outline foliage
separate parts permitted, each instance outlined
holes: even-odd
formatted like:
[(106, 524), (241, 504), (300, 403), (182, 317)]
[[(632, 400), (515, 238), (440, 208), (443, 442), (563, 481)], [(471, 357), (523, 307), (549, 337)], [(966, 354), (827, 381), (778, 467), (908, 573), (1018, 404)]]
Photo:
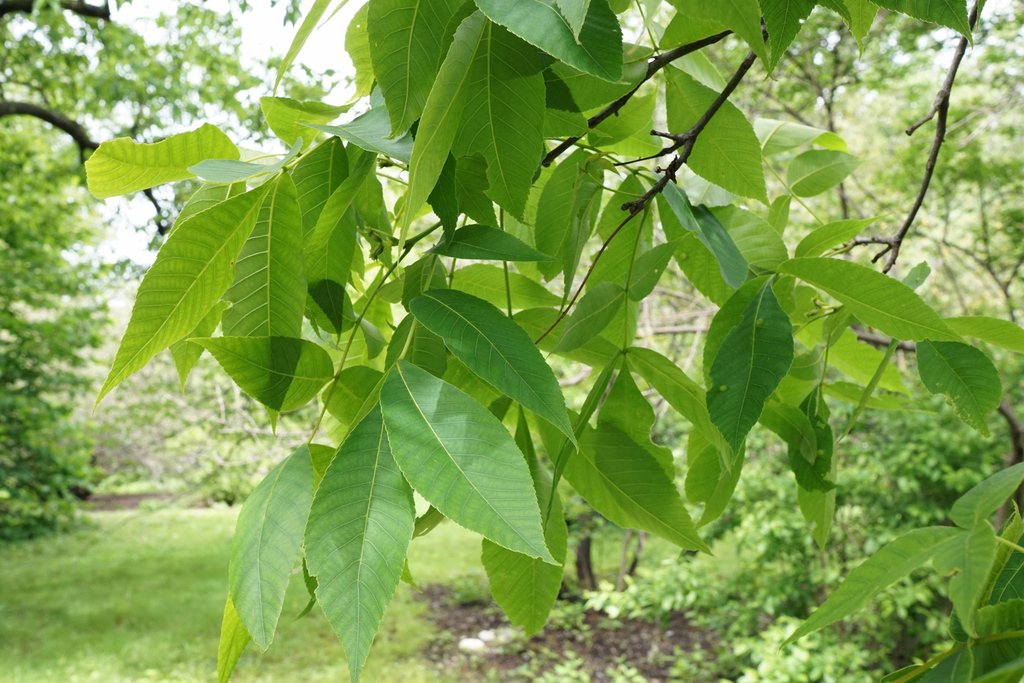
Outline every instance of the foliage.
[(81, 373), (89, 350), (101, 345), (106, 316), (99, 292), (106, 268), (81, 252), (94, 240), (92, 216), (79, 206), (85, 191), (76, 184), (66, 184), (62, 166), (67, 163), (67, 154), (50, 155), (36, 125), (5, 124), (0, 124), (0, 147), (3, 151), (0, 180), (6, 196), (0, 216), (0, 541), (21, 540), (66, 526), (75, 514), (73, 500), (90, 489), (96, 474), (89, 463), (94, 435), (90, 425), (73, 414), (74, 398), (89, 386)]
[[(309, 588), (344, 644), (355, 681), (403, 570), (408, 539), (417, 534), (409, 487), (447, 518), (482, 535), (494, 595), (517, 623), (540, 624), (554, 599), (561, 572), (524, 572), (534, 584), (525, 588), (505, 581), (510, 566), (564, 566), (553, 528), (562, 478), (602, 515), (619, 526), (652, 532), (688, 551), (710, 551), (698, 530), (726, 512), (747, 461), (755, 460), (758, 422), (783, 440), (797, 486), (787, 488), (819, 548), (827, 548), (836, 511), (843, 439), (864, 408), (906, 409), (892, 393), (907, 393), (889, 362), (900, 343), (918, 342), (920, 380), (980, 434), (1003, 393), (997, 370), (984, 350), (973, 347), (917, 291), (925, 270), (912, 271), (903, 281), (890, 275), (933, 175), (930, 163), (913, 207), (891, 236), (858, 239), (848, 223), (793, 257), (787, 207), (841, 186), (860, 164), (836, 133), (786, 121), (750, 120), (730, 99), (759, 62), (771, 77), (817, 4), (764, 1), (702, 12), (678, 44), (653, 45), (668, 19), (687, 25), (687, 2), (642, 16), (643, 30), (633, 35), (628, 4), (591, 0), (583, 21), (552, 0), (534, 3), (371, 0), (346, 37), (365, 30), (374, 88), (356, 116), (343, 125), (305, 124), (307, 114), (334, 115), (321, 105), (262, 98), (289, 153), (263, 164), (246, 159), (224, 133), (205, 125), (146, 147), (126, 138), (103, 142), (86, 164), (91, 190), (104, 197), (150, 189), (170, 180), (203, 180), (139, 287), (132, 316), (97, 402), (173, 343), (208, 350), (241, 390), (266, 407), (271, 421), (318, 398), (319, 415), (307, 440), (261, 483), (239, 520), (226, 622), (234, 630), (233, 611), (261, 649), (269, 646), (282, 608), (287, 569), (303, 557)], [(800, 629), (799, 636), (849, 615), (880, 591), (930, 560), (946, 576), (963, 642), (898, 681), (976, 653), (969, 678), (981, 676), (1020, 656), (1014, 603), (986, 605), (1002, 567), (1019, 558), (1015, 523), (1000, 537), (988, 519), (1024, 479), (1022, 464), (981, 483), (951, 508), (955, 525), (913, 529), (871, 555)], [(672, 256), (693, 287), (719, 307), (708, 332), (699, 382), (637, 342), (638, 313), (666, 272)], [(635, 384), (634, 373), (692, 424), (687, 490), (707, 507), (696, 524), (674, 485), (672, 459), (651, 441), (647, 399)], [(951, 82), (971, 36), (966, 3), (885, 3), (886, 7), (961, 32)], [(595, 380), (578, 410), (568, 410), (552, 366), (565, 360), (593, 366)], [(732, 28), (752, 48), (740, 62), (727, 49), (728, 79), (699, 51), (727, 38)], [(826, 2), (861, 38), (876, 5), (862, 1), (856, 19), (844, 2)], [(836, 256), (870, 243), (884, 248), (882, 269)], [(284, 69), (331, 3), (320, 1), (300, 27)], [(943, 146), (950, 94), (937, 100), (933, 160)], [(763, 14), (769, 47), (748, 28)], [(512, 278), (539, 293), (525, 304)], [(884, 354), (858, 343), (858, 334), (887, 346)], [(298, 492), (276, 498), (278, 477)], [(208, 316), (224, 308), (221, 337)], [(534, 461), (535, 433), (549, 460)], [(235, 662), (224, 656), (218, 667), (225, 678)], [(314, 140), (301, 126), (330, 134)], [(765, 163), (779, 182), (766, 184)], [(363, 381), (344, 381), (358, 367)]]

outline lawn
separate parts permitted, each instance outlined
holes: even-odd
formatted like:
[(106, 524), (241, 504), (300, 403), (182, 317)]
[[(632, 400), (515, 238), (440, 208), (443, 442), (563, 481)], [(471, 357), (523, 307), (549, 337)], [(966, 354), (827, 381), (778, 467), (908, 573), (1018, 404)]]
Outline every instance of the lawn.
[[(5, 683), (165, 681), (215, 681), (218, 634), (227, 587), (226, 575), (231, 539), (237, 508), (95, 513), (97, 528), (0, 549), (0, 677)], [(293, 621), (308, 599), (299, 574), (294, 576), (289, 588), (277, 638), (267, 654), (258, 654), (251, 644), (232, 679), (241, 682), (348, 681), (348, 673), (341, 645), (318, 609), (299, 621)], [(403, 584), (387, 614), (365, 670), (364, 680), (409, 683), (447, 681), (420, 654), (435, 628), (425, 617), (426, 603), (415, 598), (413, 589)], [(445, 522), (427, 537), (413, 543), (409, 560), (419, 584), (482, 585), (478, 536)]]

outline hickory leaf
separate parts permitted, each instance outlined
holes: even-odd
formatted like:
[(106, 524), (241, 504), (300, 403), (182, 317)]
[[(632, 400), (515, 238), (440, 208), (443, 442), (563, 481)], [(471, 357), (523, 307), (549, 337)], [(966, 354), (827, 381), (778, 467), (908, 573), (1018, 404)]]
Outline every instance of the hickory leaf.
[(276, 411), (288, 411), (297, 409), (309, 402), (334, 375), (333, 364), (327, 352), (319, 345), (303, 339), (283, 337), (215, 337), (190, 340), (200, 344), (210, 352), (240, 388), (257, 401)]
[(508, 28), (530, 43), (568, 65), (604, 80), (614, 82), (619, 81), (623, 75), (622, 33), (617, 19), (605, 0), (590, 0), (586, 18), (577, 35), (559, 11), (556, 0), (530, 0), (523, 2), (509, 2), (505, 0), (477, 0), (477, 5), (491, 20)]
[(384, 613), (399, 583), (415, 524), (415, 509), (412, 490), (394, 461), (379, 405), (375, 405), (346, 439), (326, 472), (313, 500), (305, 533), (306, 557), (310, 572), (317, 580), (316, 597), (325, 615), (344, 646), (352, 680), (357, 682)]
[(524, 330), (490, 303), (457, 290), (434, 289), (413, 300), (410, 305), (411, 312), (422, 325), (442, 338), (450, 351), (477, 374), (507, 396), (552, 423), (575, 444), (575, 438), (566, 411), (563, 395), (554, 374)]
[(712, 421), (720, 430), (734, 452), (739, 450), (747, 434), (760, 417), (765, 401), (774, 391), (788, 371), (794, 356), (791, 322), (779, 305), (771, 286), (766, 282), (744, 310), (740, 321), (727, 335), (714, 359), (710, 372), (711, 381), (707, 395), (707, 406)]
[(440, 243), (427, 253), (463, 259), (509, 261), (553, 261), (557, 259), (540, 252), (509, 233), (488, 226), (478, 225), (469, 225), (456, 230), (449, 244)]
[(987, 437), (989, 433), (986, 423), (987, 415), (999, 406), (1002, 395), (1002, 386), (999, 374), (991, 360), (982, 351), (961, 342), (937, 341), (920, 341), (917, 346), (918, 371), (925, 386), (931, 393), (945, 395), (959, 418), (964, 422)]
[(921, 341), (925, 339), (953, 341), (960, 341), (959, 335), (952, 331), (936, 312), (930, 307), (908, 286), (873, 269), (846, 260), (817, 258), (794, 258), (780, 265), (779, 272), (791, 274), (826, 291), (845, 305), (856, 318), (866, 325), (878, 328), (882, 332), (897, 339)]
[(230, 286), (233, 276), (232, 264), (256, 222), (262, 202), (270, 187), (263, 186), (222, 202), (207, 210), (199, 212), (181, 224), (167, 240), (140, 284), (130, 320), (110, 370), (96, 400), (96, 405), (111, 390), (126, 378), (143, 367), (152, 357), (183, 337), (199, 324)]
[(504, 426), (476, 401), (453, 386), (404, 361), (399, 361), (386, 376), (381, 392), (381, 404), (388, 435), (396, 461), (413, 487), (449, 519), (510, 550), (556, 564), (545, 544), (536, 494), (523, 456)]
[(231, 600), (242, 623), (262, 650), (269, 648), (283, 606), (285, 591), (301, 545), (313, 495), (313, 473), (309, 450), (306, 445), (302, 445), (269, 472), (247, 499), (238, 516), (228, 572)]
[(210, 124), (204, 124), (194, 131), (176, 134), (154, 144), (139, 144), (126, 137), (104, 142), (94, 151), (85, 164), (88, 187), (93, 195), (101, 199), (128, 194), (166, 183), (184, 180), (196, 177), (188, 168), (208, 159), (239, 159), (238, 149), (221, 130)]

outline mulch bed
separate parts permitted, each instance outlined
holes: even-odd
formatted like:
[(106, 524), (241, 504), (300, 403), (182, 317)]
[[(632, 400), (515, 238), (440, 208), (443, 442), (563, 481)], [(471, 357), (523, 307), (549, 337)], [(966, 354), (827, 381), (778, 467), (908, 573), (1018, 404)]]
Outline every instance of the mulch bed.
[(109, 511), (132, 510), (137, 509), (144, 501), (152, 501), (167, 502), (173, 500), (174, 495), (167, 493), (151, 493), (147, 494), (124, 494), (94, 495), (89, 497), (84, 503), (84, 507), (91, 511)]
[(690, 651), (698, 647), (713, 652), (715, 643), (708, 633), (695, 629), (683, 615), (675, 615), (665, 625), (630, 619), (612, 620), (602, 613), (587, 611), (582, 614), (582, 628), (559, 629), (549, 626), (528, 640), (524, 638), (520, 629), (515, 630), (518, 635), (503, 645), (492, 644), (484, 653), (465, 653), (457, 645), (462, 638), (476, 638), (480, 631), (508, 629), (509, 623), (495, 603), (458, 604), (448, 586), (424, 586), (420, 599), (429, 602), (428, 618), (434, 621), (441, 635), (428, 645), (425, 654), (437, 666), (464, 681), (496, 680), (501, 681), (531, 680), (538, 670), (528, 673), (531, 659), (541, 671), (552, 669), (570, 650), (583, 661), (594, 683), (611, 681), (605, 670), (622, 662), (632, 665), (651, 683), (664, 683), (668, 677), (674, 650)]

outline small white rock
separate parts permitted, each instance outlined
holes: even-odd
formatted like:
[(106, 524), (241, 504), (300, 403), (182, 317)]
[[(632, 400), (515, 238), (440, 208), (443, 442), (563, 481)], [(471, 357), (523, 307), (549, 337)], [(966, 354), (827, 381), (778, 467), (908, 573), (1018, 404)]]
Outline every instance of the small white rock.
[(464, 638), (460, 640), (458, 645), (459, 649), (465, 652), (481, 652), (486, 650), (487, 646), (485, 642), (478, 638)]
[(478, 633), (478, 639), (486, 643), (494, 641), (496, 639), (496, 635), (494, 631), (490, 630), (483, 630)]
[(498, 644), (503, 644), (509, 642), (515, 636), (515, 632), (512, 628), (504, 627), (497, 630), (495, 634), (496, 640)]

